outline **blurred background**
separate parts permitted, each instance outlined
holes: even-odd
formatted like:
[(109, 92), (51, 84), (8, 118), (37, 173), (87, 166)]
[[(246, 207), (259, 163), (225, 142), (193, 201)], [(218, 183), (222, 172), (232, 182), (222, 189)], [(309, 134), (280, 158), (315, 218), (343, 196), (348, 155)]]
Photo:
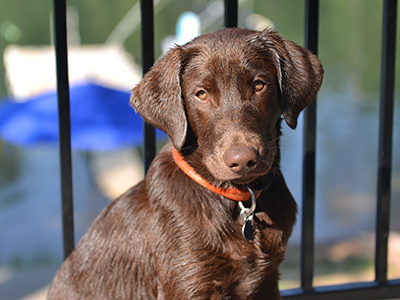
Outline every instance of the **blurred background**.
[[(374, 280), (374, 237), (377, 185), (378, 132), (382, 14), (382, 0), (354, 0), (348, 1), (320, 0), (319, 56), (326, 70), (324, 84), (318, 96), (316, 222), (316, 244), (315, 285), (321, 285)], [(52, 44), (52, 2), (45, 0), (28, 1), (16, 0), (1, 0), (0, 5), (0, 203), (0, 298), (4, 300), (29, 299), (44, 299), (45, 292), (62, 260), (61, 205), (59, 154), (57, 139), (56, 107), (54, 103), (55, 71)], [(142, 178), (141, 147), (141, 120), (128, 105), (129, 92), (141, 78), (140, 16), (137, 1), (85, 0), (68, 0), (68, 32), (71, 90), (71, 102), (75, 101), (76, 124), (89, 123), (98, 127), (77, 131), (73, 141), (73, 175), (76, 236), (77, 242), (101, 209), (111, 200)], [(223, 1), (191, 0), (157, 0), (155, 8), (155, 51), (157, 60), (173, 43), (181, 44), (200, 34), (223, 27)], [(304, 46), (304, 0), (239, 0), (239, 26), (254, 29), (273, 27), (286, 38)], [(400, 278), (400, 123), (399, 80), (396, 80), (391, 215), (391, 231), (389, 241), (389, 279)], [(301, 205), (302, 120), (294, 132), (285, 125), (282, 143), (282, 168), (288, 184), (297, 202)], [(281, 289), (299, 287), (299, 255), (300, 233), (298, 220), (282, 270)], [(101, 100), (107, 103), (108, 98), (119, 104), (121, 111), (114, 111), (104, 104), (104, 111), (92, 112), (93, 106), (84, 107), (86, 102)], [(114, 114), (127, 119), (110, 130), (100, 126)], [(400, 60), (397, 54), (395, 78), (399, 78)], [(165, 142), (165, 136), (159, 134), (159, 146)], [(94, 115), (94, 119), (81, 120), (89, 115)], [(93, 95), (107, 95), (105, 100)]]

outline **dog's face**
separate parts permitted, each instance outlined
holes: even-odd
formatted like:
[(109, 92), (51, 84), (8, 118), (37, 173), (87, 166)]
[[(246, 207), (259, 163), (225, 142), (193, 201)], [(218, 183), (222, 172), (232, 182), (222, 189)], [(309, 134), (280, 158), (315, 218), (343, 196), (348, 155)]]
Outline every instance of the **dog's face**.
[[(267, 173), (271, 167), (276, 150), (275, 143), (278, 134), (276, 125), (281, 115), (281, 110), (278, 97), (277, 72), (271, 58), (265, 53), (259, 52), (256, 47), (252, 47), (244, 40), (227, 40), (219, 39), (210, 44), (208, 39), (203, 37), (189, 45), (185, 59), (185, 67), (181, 74), (181, 81), (182, 93), (190, 126), (197, 138), (198, 149), (201, 149), (201, 160), (215, 179), (222, 182), (231, 181), (237, 184), (246, 184)], [(243, 163), (238, 156), (245, 156)]]
[(289, 127), (296, 128), (297, 118), (302, 109), (311, 102), (321, 85), (323, 71), (318, 59), (308, 51), (282, 38), (270, 31), (259, 32), (236, 28), (224, 29), (198, 37), (188, 44), (174, 48), (149, 71), (143, 80), (133, 91), (131, 103), (147, 122), (165, 131), (171, 139), (175, 148), (185, 154), (188, 161), (202, 176), (215, 185), (233, 184), (238, 185), (249, 184), (266, 175), (275, 165), (279, 166), (277, 159), (280, 131), (280, 116), (283, 115)]

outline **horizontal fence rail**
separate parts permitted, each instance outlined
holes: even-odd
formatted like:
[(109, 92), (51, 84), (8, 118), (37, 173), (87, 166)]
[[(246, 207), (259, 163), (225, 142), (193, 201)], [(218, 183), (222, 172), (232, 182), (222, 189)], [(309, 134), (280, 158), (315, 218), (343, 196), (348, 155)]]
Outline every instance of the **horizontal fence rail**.
[[(344, 300), (367, 299), (387, 299), (400, 298), (400, 280), (388, 280), (387, 276), (390, 205), (393, 135), (393, 120), (396, 37), (397, 15), (397, 0), (383, 0), (381, 83), (379, 139), (378, 189), (377, 198), (376, 239), (375, 272), (376, 278), (374, 282), (356, 283), (317, 287), (313, 286), (314, 267), (315, 169), (316, 145), (316, 101), (304, 111), (303, 172), (301, 269), (301, 285), (298, 289), (282, 290), (282, 295), (284, 299), (298, 300), (319, 299), (323, 300), (338, 299)], [(68, 64), (67, 58), (65, 0), (54, 0), (55, 41), (59, 114), (61, 179), (64, 257), (68, 256), (74, 247), (73, 206), (69, 103)], [(154, 6), (152, 0), (140, 0), (141, 7), (142, 33), (142, 53), (143, 75), (150, 69), (154, 62)], [(305, 0), (305, 46), (316, 54), (318, 50), (319, 8), (319, 0)], [(144, 128), (144, 163), (146, 171), (155, 155), (155, 129), (146, 124)], [(224, 0), (225, 10), (225, 27), (237, 27), (238, 19), (238, 0)]]

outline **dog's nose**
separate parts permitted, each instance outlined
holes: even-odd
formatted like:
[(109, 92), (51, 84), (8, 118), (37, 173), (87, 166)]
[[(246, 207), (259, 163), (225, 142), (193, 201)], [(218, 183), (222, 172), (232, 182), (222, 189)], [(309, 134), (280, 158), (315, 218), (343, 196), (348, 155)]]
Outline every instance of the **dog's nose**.
[(238, 173), (245, 172), (252, 168), (259, 160), (259, 155), (257, 151), (253, 147), (242, 145), (235, 145), (229, 149), (224, 153), (223, 157), (225, 164), (229, 167), (232, 172)]

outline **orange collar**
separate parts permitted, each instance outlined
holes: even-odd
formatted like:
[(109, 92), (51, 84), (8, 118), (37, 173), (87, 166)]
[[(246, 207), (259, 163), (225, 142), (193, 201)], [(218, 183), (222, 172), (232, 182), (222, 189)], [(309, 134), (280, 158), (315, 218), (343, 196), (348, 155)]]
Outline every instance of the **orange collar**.
[(230, 188), (222, 189), (224, 188), (218, 188), (214, 186), (208, 182), (191, 167), (183, 158), (177, 150), (173, 147), (173, 157), (176, 163), (182, 171), (192, 179), (201, 185), (209, 190), (229, 199), (237, 201), (245, 201), (249, 200), (251, 196), (249, 191), (245, 191), (234, 187)]

